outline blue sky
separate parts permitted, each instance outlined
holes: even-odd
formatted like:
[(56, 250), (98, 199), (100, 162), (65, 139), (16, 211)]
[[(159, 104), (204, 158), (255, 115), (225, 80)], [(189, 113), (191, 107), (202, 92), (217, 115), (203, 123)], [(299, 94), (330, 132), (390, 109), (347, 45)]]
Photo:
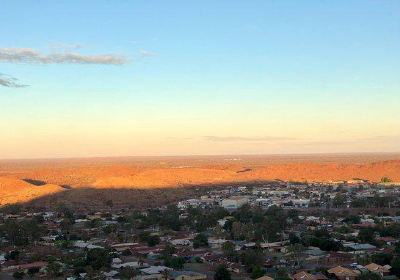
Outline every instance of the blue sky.
[[(400, 131), (400, 3), (396, 1), (135, 1), (97, 1), (1, 1), (0, 6), (2, 29), (0, 36), (0, 124), (4, 133), (0, 140), (0, 158), (138, 155), (299, 153), (324, 152), (382, 152), (399, 151)], [(78, 61), (39, 60), (36, 55), (33, 60), (15, 61), (3, 55), (20, 55), (19, 51), (28, 49), (47, 59), (52, 55), (79, 55)], [(122, 63), (100, 63), (104, 57), (121, 59)], [(85, 59), (94, 57), (95, 63), (82, 63)]]

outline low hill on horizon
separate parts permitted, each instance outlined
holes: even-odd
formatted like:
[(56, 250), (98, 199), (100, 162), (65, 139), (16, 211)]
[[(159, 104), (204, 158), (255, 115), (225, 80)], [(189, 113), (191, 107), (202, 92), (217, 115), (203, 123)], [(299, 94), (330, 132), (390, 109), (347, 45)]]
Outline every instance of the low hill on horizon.
[[(220, 164), (191, 167), (183, 166), (149, 167), (114, 165), (74, 168), (49, 168), (4, 174), (0, 174), (0, 204), (23, 203), (46, 196), (56, 194), (60, 196), (71, 190), (86, 189), (86, 195), (89, 190), (113, 190), (114, 195), (118, 189), (133, 190), (149, 190), (163, 188), (172, 188), (194, 186), (209, 186), (221, 184), (272, 181), (272, 180), (322, 182), (354, 179), (359, 178), (378, 183), (382, 177), (387, 177), (395, 181), (400, 181), (400, 160), (385, 161), (362, 164), (314, 163), (290, 163), (261, 166), (256, 166), (240, 164)], [(33, 182), (43, 182), (37, 186)], [(114, 198), (118, 201), (118, 195)], [(92, 199), (96, 199), (95, 195)]]

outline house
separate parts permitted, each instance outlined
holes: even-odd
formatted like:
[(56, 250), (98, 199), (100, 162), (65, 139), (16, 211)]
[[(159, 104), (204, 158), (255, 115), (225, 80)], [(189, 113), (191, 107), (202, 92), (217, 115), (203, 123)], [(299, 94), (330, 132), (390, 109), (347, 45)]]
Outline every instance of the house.
[(380, 240), (384, 242), (388, 245), (391, 246), (389, 245), (393, 245), (399, 241), (391, 236), (387, 236), (389, 237), (381, 237)]
[(248, 198), (245, 196), (234, 196), (228, 199), (225, 199), (221, 201), (221, 206), (229, 211), (235, 211), (239, 208), (248, 203)]
[(345, 252), (329, 252), (329, 254), (326, 254), (323, 259), (323, 262), (326, 263), (332, 263), (330, 264), (338, 263), (336, 264), (350, 263), (353, 258), (353, 255), (350, 254)]
[(178, 280), (198, 280), (205, 279), (208, 277), (204, 274), (202, 274), (197, 272), (189, 271), (170, 271), (169, 276), (171, 279)]
[(255, 279), (258, 280), (274, 280), (274, 279), (268, 276), (262, 276), (262, 277)]
[(226, 242), (228, 240), (222, 239), (217, 239), (212, 238), (208, 239), (208, 245), (212, 248), (220, 248), (222, 244)]
[(206, 263), (213, 265), (216, 263), (220, 262), (224, 257), (225, 256), (221, 254), (217, 254), (213, 252), (209, 252), (203, 255), (202, 260)]
[(309, 207), (310, 201), (309, 199), (293, 199), (292, 202), (294, 207), (299, 208), (305, 208)]
[(142, 268), (146, 268), (150, 267), (147, 263), (143, 262), (133, 261), (129, 262), (119, 263), (112, 264), (112, 268), (117, 269), (119, 269), (125, 267), (130, 267), (136, 269)]
[(368, 271), (372, 273), (376, 273), (382, 276), (382, 277), (390, 274), (390, 270), (387, 268), (383, 266), (373, 263), (366, 265), (365, 267)]
[(328, 273), (333, 276), (334, 276), (339, 280), (355, 280), (358, 275), (354, 271), (347, 268), (341, 267), (342, 266), (338, 266), (328, 270)]
[(123, 261), (121, 259), (117, 258), (113, 258), (112, 261), (112, 263), (110, 264), (115, 265), (119, 265), (123, 263)]
[(303, 271), (301, 272), (300, 272), (292, 276), (293, 279), (296, 280), (317, 280), (317, 278), (313, 275), (304, 271)]
[(99, 249), (103, 248), (103, 247), (95, 245), (91, 244), (93, 243), (86, 242), (79, 240), (75, 242), (74, 247), (81, 248), (79, 249), (84, 249), (86, 248), (90, 250), (93, 249), (99, 248)]
[(112, 270), (108, 272), (103, 272), (103, 274), (106, 278), (107, 279), (114, 279), (114, 278), (118, 273), (118, 271)]
[(141, 272), (148, 275), (159, 274), (166, 270), (167, 270), (171, 271), (172, 269), (168, 267), (164, 266), (150, 266), (150, 267), (142, 269), (140, 269)]
[(291, 276), (293, 280), (328, 280), (328, 279), (325, 275), (321, 274), (311, 274), (304, 271), (303, 271)]
[(170, 240), (169, 241), (171, 244), (177, 246), (175, 245), (179, 245), (186, 246), (191, 244), (191, 243), (189, 239), (190, 238), (173, 238)]
[(5, 258), (5, 254), (3, 253), (4, 254), (0, 254), (0, 264), (6, 260)]
[(191, 261), (195, 260), (196, 257), (200, 257), (200, 258), (210, 251), (204, 250), (199, 250), (197, 251), (179, 252), (173, 255), (173, 256), (178, 257), (184, 258), (186, 262), (187, 261)]
[(15, 265), (13, 268), (13, 269), (20, 270), (24, 271), (27, 270), (31, 268), (43, 268), (47, 266), (49, 264), (46, 262), (41, 262), (37, 261), (39, 262), (35, 262), (28, 264), (23, 264)]
[(243, 273), (247, 270), (245, 270), (245, 266), (241, 264), (233, 262), (230, 262), (223, 260), (218, 263), (226, 265), (227, 269), (232, 272), (237, 273)]
[(363, 244), (349, 243), (344, 243), (343, 246), (348, 248), (353, 251), (370, 251), (376, 249), (376, 246), (367, 243)]

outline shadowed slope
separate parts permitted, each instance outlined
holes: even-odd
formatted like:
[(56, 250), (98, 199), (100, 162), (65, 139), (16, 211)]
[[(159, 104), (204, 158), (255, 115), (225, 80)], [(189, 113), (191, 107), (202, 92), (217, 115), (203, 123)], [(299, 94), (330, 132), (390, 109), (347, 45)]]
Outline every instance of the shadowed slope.
[[(10, 174), (12, 178), (0, 177), (0, 203), (26, 202), (31, 199), (49, 194), (67, 191), (59, 185), (68, 185), (71, 190), (85, 188), (104, 190), (109, 189), (137, 189), (170, 188), (188, 186), (213, 185), (271, 181), (277, 179), (288, 181), (313, 181), (348, 180), (355, 178), (361, 178), (375, 182), (379, 182), (381, 178), (385, 176), (395, 181), (400, 181), (400, 160), (387, 161), (360, 165), (348, 164), (327, 164), (305, 163), (280, 164), (249, 168), (243, 165), (207, 165), (203, 167), (187, 167), (143, 168), (124, 166), (87, 167), (83, 168), (57, 169), (48, 169)], [(41, 186), (29, 185), (29, 181), (46, 181), (46, 185)], [(30, 178), (27, 182), (20, 179)], [(114, 195), (118, 199), (118, 193)], [(66, 192), (59, 195), (66, 195)]]

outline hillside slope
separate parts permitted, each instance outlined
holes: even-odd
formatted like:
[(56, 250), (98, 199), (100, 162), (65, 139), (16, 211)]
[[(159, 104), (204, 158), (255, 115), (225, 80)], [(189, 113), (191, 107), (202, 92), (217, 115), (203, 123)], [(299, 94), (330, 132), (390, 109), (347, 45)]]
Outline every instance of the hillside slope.
[[(211, 165), (200, 167), (173, 168), (169, 167), (163, 168), (143, 168), (123, 166), (114, 166), (75, 168), (53, 168), (9, 174), (8, 177), (0, 177), (0, 203), (26, 202), (32, 199), (56, 193), (64, 194), (65, 189), (59, 186), (64, 185), (71, 189), (113, 190), (124, 189), (150, 190), (156, 188), (172, 188), (190, 186), (213, 185), (246, 182), (279, 180), (309, 181), (349, 180), (355, 178), (360, 178), (378, 182), (382, 177), (386, 176), (396, 181), (400, 181), (400, 160), (393, 160), (360, 165), (350, 164), (328, 164), (306, 163), (277, 164), (267, 166), (247, 168), (246, 166), (225, 164)], [(42, 181), (46, 184), (42, 186), (36, 186), (21, 180), (27, 179)]]
[(66, 190), (58, 185), (49, 184), (38, 186), (28, 183), (20, 179), (0, 177), (0, 205), (9, 204), (20, 202), (27, 202), (38, 197), (44, 196), (60, 192)]

